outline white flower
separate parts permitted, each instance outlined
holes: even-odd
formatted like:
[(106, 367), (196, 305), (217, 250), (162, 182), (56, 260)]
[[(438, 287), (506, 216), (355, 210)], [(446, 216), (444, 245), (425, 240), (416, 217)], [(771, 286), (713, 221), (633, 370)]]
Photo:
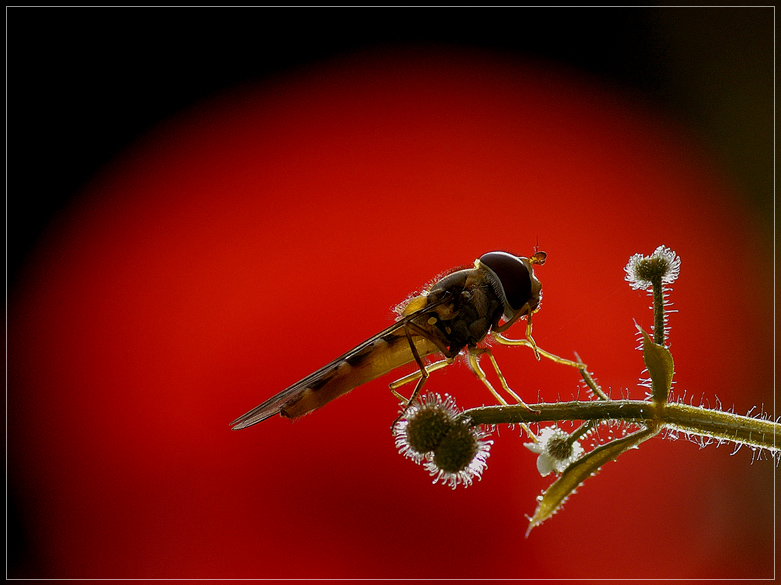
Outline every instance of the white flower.
[(625, 268), (626, 274), (625, 280), (629, 282), (633, 289), (649, 290), (652, 286), (652, 279), (661, 278), (661, 284), (672, 284), (679, 276), (681, 260), (675, 252), (664, 246), (659, 246), (652, 255), (647, 257), (640, 254), (633, 254)]
[(584, 450), (577, 440), (569, 444), (569, 434), (555, 426), (544, 428), (538, 435), (533, 443), (524, 443), (526, 447), (533, 452), (539, 454), (537, 461), (537, 468), (542, 476), (546, 476), (552, 471), (559, 473), (563, 472), (568, 466), (582, 455)]

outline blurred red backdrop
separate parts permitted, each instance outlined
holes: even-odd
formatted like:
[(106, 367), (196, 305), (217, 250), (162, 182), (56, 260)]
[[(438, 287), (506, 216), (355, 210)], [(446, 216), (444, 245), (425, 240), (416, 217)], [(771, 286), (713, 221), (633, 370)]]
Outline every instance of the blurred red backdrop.
[[(500, 429), (482, 481), (465, 490), (432, 485), (426, 471), (398, 455), (388, 428), (398, 409), (384, 378), (295, 423), (277, 418), (245, 431), (230, 432), (229, 421), (389, 324), (391, 307), (438, 274), (497, 248), (528, 256), (538, 241), (549, 262), (537, 270), (545, 297), (534, 327), (539, 346), (568, 357), (576, 350), (612, 396), (643, 397), (637, 381), (643, 368), (632, 320), (650, 330), (649, 300), (622, 282), (628, 256), (667, 244), (682, 257), (681, 277), (674, 287), (671, 342), (677, 370), (675, 392), (745, 412), (755, 405), (773, 409), (772, 249), (740, 205), (740, 194), (690, 135), (629, 97), (609, 92), (573, 72), (481, 53), (418, 51), (350, 57), (215, 96), (158, 127), (101, 173), (54, 225), (9, 300), (8, 447), (9, 489), (23, 516), (35, 565), (29, 576), (89, 578), (218, 577), (429, 577), (736, 578), (773, 576), (773, 462), (752, 462), (752, 452), (655, 439), (603, 468), (551, 519), (524, 538), (527, 520), (550, 477), (541, 479), (517, 429)], [(578, 393), (578, 375), (566, 368), (534, 360), (527, 350), (499, 347), (495, 353), (511, 386), (528, 401), (569, 399)], [(492, 401), (463, 364), (432, 375), (427, 390), (456, 395), (461, 408)]]

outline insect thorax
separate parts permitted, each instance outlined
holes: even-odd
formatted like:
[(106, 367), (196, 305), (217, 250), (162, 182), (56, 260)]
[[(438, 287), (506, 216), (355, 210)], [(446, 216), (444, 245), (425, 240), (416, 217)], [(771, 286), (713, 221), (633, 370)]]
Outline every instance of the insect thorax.
[(453, 273), (443, 278), (432, 287), (428, 295), (428, 302), (435, 302), (446, 296), (445, 302), (424, 318), (428, 330), (439, 337), (442, 344), (448, 348), (448, 358), (457, 355), (464, 347), (477, 345), (498, 322), (503, 312), (503, 305), (493, 288), (478, 270), (468, 269)]

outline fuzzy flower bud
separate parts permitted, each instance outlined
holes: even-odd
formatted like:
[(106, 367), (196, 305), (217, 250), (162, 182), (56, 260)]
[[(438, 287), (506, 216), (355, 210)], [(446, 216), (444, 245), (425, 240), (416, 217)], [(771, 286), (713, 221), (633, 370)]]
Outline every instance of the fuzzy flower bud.
[(650, 257), (637, 254), (631, 256), (625, 268), (626, 274), (625, 278), (633, 289), (640, 289), (647, 290), (651, 289), (653, 282), (658, 279), (661, 284), (670, 284), (676, 280), (679, 274), (681, 261), (672, 250), (664, 246), (659, 246)]
[(471, 426), (466, 422), (458, 419), (460, 413), (451, 397), (446, 395), (444, 399), (434, 393), (419, 399), (409, 407), (394, 429), (396, 445), (401, 454), (418, 463), (424, 462), (425, 467), (434, 478), (434, 483), (441, 481), (449, 485), (454, 489), (458, 484), (471, 485), (474, 477), (480, 477), (486, 466), (486, 462), (492, 441), (485, 439), (489, 433)]

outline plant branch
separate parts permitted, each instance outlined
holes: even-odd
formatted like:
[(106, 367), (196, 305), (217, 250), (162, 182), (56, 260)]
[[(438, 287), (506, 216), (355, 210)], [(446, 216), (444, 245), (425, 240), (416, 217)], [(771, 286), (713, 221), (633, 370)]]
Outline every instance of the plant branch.
[(655, 404), (649, 401), (627, 400), (598, 401), (573, 401), (548, 404), (544, 403), (532, 404), (528, 408), (516, 405), (479, 407), (467, 410), (460, 416), (471, 419), (471, 425), (512, 424), (557, 421), (578, 421), (620, 420), (647, 425), (656, 425), (686, 432), (761, 448), (777, 453), (781, 447), (778, 443), (781, 436), (781, 424), (768, 420), (738, 415), (732, 413), (677, 403)]

